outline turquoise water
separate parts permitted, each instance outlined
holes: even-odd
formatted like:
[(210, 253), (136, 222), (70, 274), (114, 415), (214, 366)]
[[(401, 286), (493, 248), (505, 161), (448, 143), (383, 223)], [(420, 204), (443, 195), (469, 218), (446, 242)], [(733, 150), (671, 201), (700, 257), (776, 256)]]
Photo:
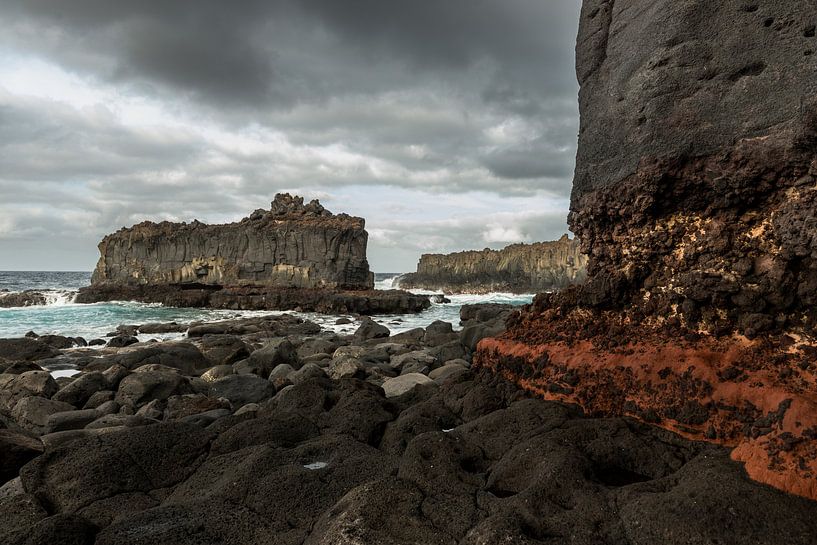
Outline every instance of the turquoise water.
[[(119, 325), (167, 322), (189, 323), (195, 321), (212, 321), (245, 316), (276, 315), (282, 312), (211, 310), (204, 309), (170, 308), (159, 305), (130, 302), (103, 303), (88, 305), (75, 304), (71, 302), (77, 289), (89, 283), (90, 273), (0, 272), (0, 288), (18, 292), (26, 289), (49, 290), (49, 306), (0, 309), (0, 337), (20, 337), (31, 331), (41, 334), (57, 334), (69, 336), (81, 336), (89, 340), (105, 336)], [(437, 304), (420, 314), (374, 316), (375, 320), (385, 325), (395, 333), (418, 327), (425, 327), (436, 319), (458, 325), (460, 307), (465, 304), (492, 302), (520, 305), (530, 303), (533, 296), (496, 293), (482, 296), (464, 295), (449, 296), (451, 303)], [(315, 322), (325, 328), (341, 333), (353, 332), (357, 325), (335, 325), (337, 316), (289, 312)], [(395, 274), (378, 274), (376, 285), (377, 289), (391, 289)], [(144, 336), (148, 338), (171, 339), (183, 336), (178, 334)]]

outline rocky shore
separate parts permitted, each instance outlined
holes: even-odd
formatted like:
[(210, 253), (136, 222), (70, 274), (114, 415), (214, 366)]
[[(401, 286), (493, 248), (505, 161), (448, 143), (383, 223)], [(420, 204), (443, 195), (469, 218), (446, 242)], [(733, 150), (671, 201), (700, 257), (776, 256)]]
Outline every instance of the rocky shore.
[(0, 291), (0, 308), (24, 307), (33, 306), (38, 306), (47, 304), (47, 298), (42, 292), (34, 290), (26, 290), (21, 292), (16, 292)]
[(565, 235), (559, 241), (511, 245), (501, 250), (466, 251), (449, 254), (426, 254), (421, 257), (416, 272), (403, 275), (398, 279), (399, 287), (405, 289), (441, 290), (446, 293), (458, 293), (481, 294), (497, 292), (514, 293), (537, 293), (559, 289), (583, 282), (586, 276), (587, 257), (581, 252), (579, 241)]
[[(442, 322), (396, 335), (363, 317), (352, 335), (340, 336), (289, 315), (200, 324), (187, 329), (185, 342), (111, 342), (104, 350), (65, 350), (66, 338), (50, 337), (0, 340), (0, 512), (3, 518), (0, 541), (12, 545), (57, 543), (139, 545), (164, 543), (295, 544), (387, 543), (397, 544), (598, 543), (666, 544), (719, 543), (808, 544), (817, 533), (817, 504), (753, 482), (722, 447), (696, 442), (628, 418), (589, 418), (579, 407), (531, 398), (510, 382), (470, 366), (474, 348), (483, 338), (500, 334), (513, 309), (498, 304), (463, 308), (461, 332)], [(55, 379), (43, 368), (68, 360), (84, 370), (77, 376)], [(179, 330), (178, 324), (153, 325), (132, 330)]]
[(813, 221), (817, 192), (817, 105), (814, 92), (817, 74), (813, 69), (815, 5), (789, 0), (766, 4), (730, 3), (714, 5), (674, 1), (618, 3), (605, 0), (584, 0), (577, 51), (581, 125), (569, 224), (589, 258), (587, 283), (557, 295), (543, 295), (513, 321), (504, 336), (482, 342), (474, 361), (543, 398), (577, 404), (592, 415), (612, 417), (629, 416), (701, 440), (732, 447), (731, 458), (743, 462), (751, 478), (817, 501), (817, 224)]

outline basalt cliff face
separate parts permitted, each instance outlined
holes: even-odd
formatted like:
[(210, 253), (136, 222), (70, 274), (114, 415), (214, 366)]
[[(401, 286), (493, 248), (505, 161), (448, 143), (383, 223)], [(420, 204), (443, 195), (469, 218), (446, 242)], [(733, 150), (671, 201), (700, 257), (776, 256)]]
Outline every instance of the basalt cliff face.
[(92, 278), (93, 285), (176, 284), (197, 284), (207, 286), (266, 286), (280, 288), (330, 288), (365, 290), (373, 288), (373, 277), (366, 258), (367, 236), (364, 219), (341, 214), (335, 215), (328, 211), (316, 200), (305, 205), (302, 198), (279, 193), (268, 210), (258, 210), (238, 223), (222, 225), (208, 225), (195, 221), (191, 223), (145, 222), (105, 237), (99, 246), (101, 257)]
[(487, 293), (491, 292), (534, 293), (561, 288), (582, 282), (585, 276), (587, 258), (581, 253), (578, 241), (569, 239), (566, 234), (559, 241), (530, 244), (515, 244), (500, 250), (467, 251), (444, 255), (438, 254), (422, 255), (416, 272), (403, 275), (399, 280), (400, 287), (408, 289), (440, 289), (448, 293)]
[(508, 333), (480, 344), (476, 362), (546, 398), (576, 403), (593, 415), (628, 415), (696, 439), (727, 445), (753, 479), (817, 500), (817, 218), (817, 73), (815, 66), (817, 4), (790, 0), (775, 2), (663, 0), (584, 0), (577, 50), (581, 119), (578, 155), (569, 222), (589, 257), (587, 283), (559, 294), (544, 295), (510, 320)]
[(418, 312), (430, 305), (428, 298), (399, 291), (376, 291), (366, 256), (367, 238), (364, 219), (329, 212), (316, 200), (304, 205), (303, 198), (279, 193), (268, 210), (257, 210), (239, 222), (223, 225), (207, 225), (197, 221), (189, 223), (145, 222), (105, 237), (99, 246), (101, 257), (92, 278), (92, 285), (79, 291), (75, 302), (88, 303), (116, 300), (130, 300), (184, 307), (204, 307), (241, 310), (297, 310), (336, 313), (382, 314)]

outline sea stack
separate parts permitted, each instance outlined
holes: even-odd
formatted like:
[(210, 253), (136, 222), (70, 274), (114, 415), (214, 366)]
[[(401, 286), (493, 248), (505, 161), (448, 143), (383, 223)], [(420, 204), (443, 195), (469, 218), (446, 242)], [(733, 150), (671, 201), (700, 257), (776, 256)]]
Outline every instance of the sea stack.
[(101, 256), (92, 277), (92, 285), (79, 291), (76, 302), (85, 303), (113, 300), (133, 300), (177, 306), (257, 310), (295, 310), (367, 314), (415, 312), (430, 306), (427, 298), (397, 291), (374, 291), (374, 274), (370, 271), (366, 255), (368, 236), (363, 218), (329, 212), (316, 199), (306, 204), (302, 197), (278, 193), (268, 210), (259, 209), (237, 223), (208, 225), (195, 220), (189, 223), (145, 222), (104, 237), (99, 246)]
[(562, 288), (582, 282), (585, 278), (587, 258), (581, 251), (578, 240), (564, 235), (559, 241), (528, 244), (514, 244), (499, 250), (466, 251), (449, 254), (426, 254), (421, 257), (416, 272), (400, 276), (399, 286), (406, 289), (442, 290), (447, 293), (460, 293), (481, 294), (494, 292), (535, 293)]
[(281, 288), (334, 288), (356, 290), (373, 289), (373, 277), (366, 258), (367, 235), (364, 219), (343, 214), (331, 214), (316, 199), (305, 205), (302, 197), (278, 193), (269, 210), (258, 210), (236, 224), (208, 225), (195, 221), (190, 223), (144, 222), (105, 237), (99, 246), (101, 256), (92, 278), (92, 284), (158, 284), (199, 284), (209, 286), (265, 286)]
[(589, 257), (587, 284), (559, 295), (541, 296), (513, 322), (508, 334), (497, 340), (482, 341), (478, 361), (544, 397), (573, 402), (595, 415), (629, 415), (691, 437), (734, 447), (732, 458), (744, 462), (751, 478), (817, 500), (817, 262), (817, 72), (815, 66), (817, 4), (791, 0), (775, 2), (632, 1), (584, 0), (577, 50), (581, 125), (569, 223)]

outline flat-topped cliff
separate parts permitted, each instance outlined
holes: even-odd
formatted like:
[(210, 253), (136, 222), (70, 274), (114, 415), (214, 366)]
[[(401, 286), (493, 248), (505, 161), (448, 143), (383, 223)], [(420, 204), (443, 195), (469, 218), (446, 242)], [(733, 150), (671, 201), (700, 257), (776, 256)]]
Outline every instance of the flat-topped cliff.
[(270, 210), (258, 210), (239, 222), (220, 225), (209, 225), (196, 221), (190, 223), (144, 222), (105, 237), (99, 246), (101, 256), (92, 278), (93, 285), (174, 284), (197, 284), (207, 286), (253, 286), (365, 290), (373, 288), (373, 277), (366, 258), (367, 236), (364, 219), (343, 214), (332, 214), (315, 200), (305, 205), (302, 197), (279, 194), (272, 203)]
[(487, 293), (491, 292), (534, 293), (556, 289), (579, 283), (584, 280), (587, 257), (581, 253), (579, 242), (564, 235), (559, 241), (528, 244), (514, 244), (500, 250), (467, 251), (448, 254), (426, 254), (421, 257), (416, 272), (400, 276), (399, 287), (406, 289), (439, 289), (449, 293)]
[(532, 305), (510, 319), (506, 334), (479, 344), (477, 363), (543, 397), (578, 404), (590, 415), (630, 416), (692, 438), (725, 445), (753, 479), (817, 500), (817, 220), (817, 71), (815, 67), (817, 4), (795, 0), (771, 2), (676, 0), (584, 0), (577, 49), (581, 126), (569, 222), (589, 257), (587, 282), (559, 293), (539, 295)]
[(202, 307), (241, 310), (296, 310), (335, 313), (383, 314), (419, 312), (431, 305), (427, 298), (396, 290), (374, 291), (374, 275), (369, 269), (366, 253), (368, 237), (363, 219), (345, 214), (331, 214), (316, 199), (305, 205), (302, 197), (277, 194), (269, 210), (259, 209), (239, 222), (220, 225), (209, 225), (196, 221), (190, 223), (144, 222), (105, 237), (99, 246), (101, 256), (92, 277), (92, 285), (79, 291), (75, 302), (88, 303), (117, 300), (131, 300), (180, 307)]

